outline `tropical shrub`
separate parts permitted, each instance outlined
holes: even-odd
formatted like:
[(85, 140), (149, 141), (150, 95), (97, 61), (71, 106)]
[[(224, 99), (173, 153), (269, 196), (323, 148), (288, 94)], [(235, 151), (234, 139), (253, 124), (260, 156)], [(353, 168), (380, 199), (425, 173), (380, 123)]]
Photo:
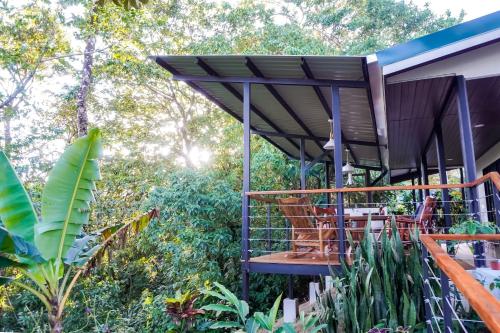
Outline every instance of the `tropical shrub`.
[[(420, 248), (417, 231), (411, 234), (411, 246), (405, 246), (401, 240), (393, 220), (390, 232), (385, 229), (382, 233), (380, 243), (375, 240), (374, 236), (370, 231), (370, 223), (367, 224), (364, 238), (356, 248), (351, 267), (342, 262), (342, 272), (338, 274), (332, 271), (334, 277), (334, 292), (325, 294), (318, 302), (320, 322), (327, 324), (326, 331), (330, 333), (338, 332), (355, 333), (366, 332), (373, 328), (387, 328), (393, 331), (401, 330), (403, 326), (407, 330), (412, 331), (422, 328), (424, 324), (424, 313), (423, 290), (421, 275)], [(349, 240), (352, 246), (352, 239), (349, 234)]]
[[(251, 316), (249, 316), (250, 312), (249, 305), (244, 301), (239, 299), (231, 292), (221, 284), (216, 282), (213, 284), (217, 287), (218, 291), (210, 290), (205, 290), (204, 293), (217, 299), (219, 302), (203, 306), (201, 309), (204, 310), (216, 312), (217, 318), (222, 313), (228, 314), (234, 318), (233, 320), (226, 320), (216, 321), (208, 328), (213, 329), (230, 329), (237, 332), (255, 333), (260, 332), (275, 332), (279, 333), (283, 332), (292, 333), (296, 332), (295, 328), (291, 323), (286, 323), (278, 327), (277, 322), (277, 317), (279, 308), (281, 301), (281, 294), (275, 301), (272, 307), (267, 314), (260, 312), (256, 312)], [(302, 333), (315, 333), (326, 327), (326, 324), (316, 325), (319, 319), (312, 315), (306, 316), (301, 312), (299, 324)]]

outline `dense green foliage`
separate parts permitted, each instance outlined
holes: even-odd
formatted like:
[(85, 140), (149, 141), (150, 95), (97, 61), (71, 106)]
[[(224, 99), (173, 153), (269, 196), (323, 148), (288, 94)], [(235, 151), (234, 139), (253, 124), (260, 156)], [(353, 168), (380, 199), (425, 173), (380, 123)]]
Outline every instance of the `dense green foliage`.
[[(264, 1), (243, 1), (237, 5), (220, 2), (185, 0), (151, 0), (140, 9), (123, 10), (111, 1), (99, 1), (99, 10), (94, 11), (94, 0), (61, 0), (50, 2), (31, 0), (20, 4), (14, 1), (0, 1), (1, 18), (0, 41), (9, 46), (0, 51), (0, 81), (9, 83), (0, 95), (0, 117), (3, 127), (0, 131), (3, 150), (9, 154), (30, 192), (37, 215), (41, 213), (42, 185), (56, 157), (77, 136), (76, 103), (81, 73), (82, 44), (91, 36), (96, 36), (97, 42), (93, 57), (93, 75), (87, 101), (90, 124), (102, 128), (105, 149), (101, 169), (103, 181), (97, 184), (96, 203), (89, 216), (91, 223), (83, 229), (89, 232), (123, 221), (137, 210), (158, 207), (163, 215), (128, 247), (115, 253), (110, 261), (75, 285), (73, 297), (68, 303), (64, 324), (68, 331), (167, 331), (173, 322), (165, 312), (165, 299), (179, 291), (199, 290), (208, 281), (219, 281), (237, 294), (239, 286), (241, 158), (241, 125), (183, 84), (172, 82), (168, 73), (146, 58), (151, 54), (365, 54), (454, 24), (462, 20), (449, 14), (439, 15), (410, 3), (393, 0), (336, 1), (290, 0), (271, 5)], [(257, 189), (277, 189), (298, 188), (298, 162), (289, 160), (265, 141), (257, 138), (252, 143), (252, 188)], [(31, 295), (14, 286), (0, 287), (0, 330), (41, 331), (47, 329), (40, 303)], [(285, 289), (285, 277), (258, 274), (251, 278), (251, 309), (257, 310), (269, 309), (273, 300)], [(308, 180), (311, 187), (321, 184), (321, 166), (313, 169)], [(91, 19), (96, 13), (99, 20)], [(122, 4), (134, 1), (117, 1)]]

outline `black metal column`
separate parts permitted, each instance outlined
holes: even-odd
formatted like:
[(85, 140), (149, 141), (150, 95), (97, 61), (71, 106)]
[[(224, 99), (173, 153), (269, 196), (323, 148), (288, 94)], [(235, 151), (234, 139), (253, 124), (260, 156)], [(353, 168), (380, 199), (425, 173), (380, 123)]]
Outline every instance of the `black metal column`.
[[(459, 168), (460, 179), (460, 183), (463, 184), (465, 181), (464, 175), (464, 171), (463, 168)], [(466, 201), (465, 188), (462, 187), (461, 190), (461, 192), (463, 204), (465, 207)]]
[(249, 297), (249, 245), (249, 229), (250, 225), (249, 214), (249, 198), (246, 193), (250, 191), (250, 116), (251, 111), (250, 108), (251, 92), (249, 83), (244, 83), (243, 86), (244, 93), (243, 100), (243, 144), (244, 148), (243, 159), (243, 181), (242, 192), (243, 190), (242, 199), (242, 257), (243, 261), (242, 270), (242, 296), (243, 300), (248, 301)]
[[(421, 157), (421, 169), (422, 181), (424, 185), (429, 185), (428, 168), (426, 155), (424, 152)], [(426, 199), (424, 198), (430, 195), (430, 191), (427, 189), (424, 190), (424, 196), (425, 196), (422, 201), (422, 202)]]
[(492, 184), (492, 191), (493, 201), (494, 205), (493, 205), (495, 212), (495, 217), (496, 225), (499, 229), (500, 227), (500, 192), (499, 192), (494, 184)]
[[(422, 185), (422, 175), (421, 168), (419, 167), (417, 167), (417, 175), (418, 173), (417, 179), (417, 183), (418, 185)], [(422, 189), (419, 189), (418, 192), (418, 201), (421, 203), (423, 203), (423, 193)]]
[[(365, 172), (365, 186), (368, 187), (370, 186), (371, 180), (371, 175), (370, 170), (366, 169)], [(373, 193), (371, 192), (366, 192), (367, 207), (371, 207), (371, 203), (373, 203)]]
[[(435, 127), (435, 139), (440, 181), (441, 184), (447, 184), (446, 163), (444, 145), (441, 125), (439, 122)], [(446, 227), (445, 232), (448, 233), (448, 229), (452, 226), (450, 203), (450, 198), (448, 189), (441, 189), (442, 196), (443, 208), (444, 213), (445, 227)]]
[(441, 269), (440, 272), (441, 295), (443, 310), (444, 328), (444, 332), (453, 332), (452, 319), (452, 310), (450, 296), (450, 290), (449, 279), (445, 273)]
[(300, 139), (300, 182), (301, 190), (305, 190), (306, 188), (306, 174), (305, 155), (305, 139)]
[[(330, 170), (329, 163), (325, 161), (324, 165), (325, 169), (325, 187), (326, 189), (330, 188), (330, 176), (329, 178)], [(329, 205), (331, 201), (330, 198), (330, 194), (328, 193), (325, 194), (326, 198), (326, 202), (328, 206)]]
[[(335, 166), (335, 188), (343, 188), (342, 160), (343, 150), (342, 142), (341, 127), (340, 93), (340, 90), (338, 86), (331, 86), (332, 102), (332, 113), (334, 141), (334, 150), (333, 154)], [(345, 259), (345, 239), (344, 216), (344, 210), (343, 193), (339, 192), (337, 195), (337, 222), (339, 242), (339, 259)]]
[[(475, 156), (469, 107), (466, 83), (464, 76), (457, 76), (458, 112), (458, 116), (461, 142), (462, 156), (465, 172), (466, 182), (473, 182), (476, 178), (476, 171)], [(474, 220), (479, 220), (479, 207), (477, 199), (477, 187), (472, 187), (467, 190), (468, 197), (467, 199), (469, 212)], [(479, 267), (484, 266), (483, 244), (477, 241), (474, 245), (475, 264)]]
[(422, 245), (422, 266), (423, 288), (424, 299), (425, 319), (428, 333), (434, 332), (432, 325), (432, 312), (431, 293), (430, 291), (432, 287), (430, 284), (429, 273), (428, 260), (428, 252), (426, 247)]
[[(412, 199), (413, 203), (412, 203), (414, 211), (415, 213), (417, 209), (416, 189), (412, 189)], [(416, 185), (415, 184), (415, 178), (412, 177), (411, 182), (412, 186)]]
[[(464, 76), (457, 76), (458, 110), (458, 116), (460, 131), (462, 156), (465, 172), (466, 182), (473, 182), (476, 178), (476, 172), (475, 155), (473, 143), (472, 128), (471, 124), (466, 83)], [(476, 200), (477, 198), (477, 190), (475, 187), (468, 190), (469, 212), (476, 218), (478, 218), (478, 204)]]

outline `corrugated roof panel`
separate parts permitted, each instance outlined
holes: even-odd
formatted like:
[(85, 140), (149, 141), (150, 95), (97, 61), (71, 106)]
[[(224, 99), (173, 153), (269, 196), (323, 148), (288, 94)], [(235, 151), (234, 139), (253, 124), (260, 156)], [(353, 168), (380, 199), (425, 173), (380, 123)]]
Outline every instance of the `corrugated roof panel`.
[(304, 57), (312, 72), (315, 78), (320, 79), (354, 80), (360, 81), (364, 80), (362, 65), (363, 57), (330, 57), (326, 58), (320, 57)]
[[(247, 63), (247, 57), (266, 78), (284, 78), (307, 79), (303, 66), (305, 62), (310, 69), (315, 79), (362, 81), (366, 80), (363, 71), (364, 57), (281, 56), (166, 56), (157, 58), (157, 62), (180, 75), (203, 76), (215, 75), (225, 77), (254, 77)], [(273, 95), (264, 84), (252, 84), (251, 102), (255, 109), (251, 117), (251, 125), (260, 130), (271, 132), (279, 132), (287, 134), (312, 136), (318, 138), (328, 138), (330, 131), (328, 120), (331, 100), (331, 90), (327, 87), (319, 88), (329, 108), (326, 112), (313, 86), (278, 85), (271, 86), (279, 96)], [(374, 128), (368, 96), (365, 88), (342, 88), (340, 92), (342, 119), (342, 130), (348, 140), (376, 142), (376, 129)], [(205, 82), (197, 81), (196, 85), (204, 89), (206, 94), (210, 96), (226, 107), (240, 119), (242, 118), (242, 84), (230, 83)], [(377, 147), (352, 146), (352, 150), (360, 162), (365, 160), (370, 166), (379, 165)], [(294, 158), (299, 156), (299, 138), (285, 138), (273, 136), (268, 138)], [(306, 140), (306, 153), (310, 159), (322, 154), (324, 141)], [(288, 106), (288, 110), (278, 99), (283, 99)]]

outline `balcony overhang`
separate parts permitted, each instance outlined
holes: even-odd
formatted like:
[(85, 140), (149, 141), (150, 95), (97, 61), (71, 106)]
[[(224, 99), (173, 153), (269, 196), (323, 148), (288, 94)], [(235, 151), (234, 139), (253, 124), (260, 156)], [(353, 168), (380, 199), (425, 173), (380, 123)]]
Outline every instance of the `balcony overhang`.
[(247, 82), (252, 84), (251, 102), (251, 127), (254, 134), (262, 136), (290, 157), (300, 159), (300, 140), (305, 138), (305, 154), (306, 160), (318, 162), (331, 161), (332, 154), (325, 153), (323, 146), (329, 137), (330, 127), (328, 120), (332, 118), (331, 111), (331, 86), (339, 86), (340, 92), (343, 145), (350, 150), (351, 159), (357, 167), (376, 168), (380, 169), (388, 167), (383, 159), (386, 139), (385, 132), (378, 128), (379, 122), (375, 114), (371, 87), (374, 82), (382, 83), (381, 79), (373, 81), (370, 76), (366, 57), (294, 56), (230, 56), (162, 56), (152, 57), (158, 64), (170, 72), (174, 79), (183, 81), (206, 97), (235, 118), (242, 122), (243, 83)]

